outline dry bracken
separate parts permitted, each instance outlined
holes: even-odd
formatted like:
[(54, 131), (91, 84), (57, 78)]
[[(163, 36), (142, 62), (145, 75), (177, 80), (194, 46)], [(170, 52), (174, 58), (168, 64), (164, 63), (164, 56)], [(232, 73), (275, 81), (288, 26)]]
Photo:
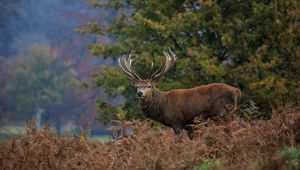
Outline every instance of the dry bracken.
[[(130, 122), (130, 126), (134, 129), (132, 135), (127, 137), (123, 136), (106, 143), (99, 141), (92, 141), (83, 136), (77, 137), (76, 136), (63, 138), (57, 137), (46, 125), (43, 129), (37, 130), (33, 122), (28, 124), (27, 134), (19, 140), (5, 141), (0, 142), (0, 169), (192, 169), (204, 162), (208, 161), (220, 161), (220, 168), (229, 169), (234, 169), (257, 168), (258, 164), (251, 164), (263, 156), (272, 157), (269, 162), (274, 161), (272, 156), (283, 147), (289, 146), (293, 146), (299, 149), (300, 145), (300, 112), (296, 109), (285, 108), (281, 113), (275, 113), (272, 119), (267, 121), (261, 120), (251, 124), (238, 121), (233, 119), (228, 123), (207, 120), (207, 121), (197, 125), (193, 141), (190, 140), (185, 132), (175, 135), (173, 131), (169, 128), (155, 128), (146, 122), (136, 121)], [(275, 161), (278, 168), (282, 168), (283, 164), (281, 161)], [(274, 168), (275, 165), (270, 166), (264, 165), (264, 168)]]

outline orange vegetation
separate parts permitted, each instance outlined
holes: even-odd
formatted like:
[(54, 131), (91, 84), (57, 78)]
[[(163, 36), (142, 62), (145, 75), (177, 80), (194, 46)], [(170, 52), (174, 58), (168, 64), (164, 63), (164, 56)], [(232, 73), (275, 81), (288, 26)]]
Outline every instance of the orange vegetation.
[[(79, 137), (58, 137), (46, 126), (40, 130), (36, 129), (34, 122), (28, 124), (27, 134), (19, 140), (0, 142), (0, 169), (192, 169), (207, 161), (216, 162), (217, 160), (220, 164), (218, 168), (225, 169), (241, 169), (250, 168), (257, 169), (259, 165), (264, 169), (272, 169), (277, 168), (281, 169), (284, 165), (284, 160), (275, 156), (284, 147), (293, 146), (299, 149), (300, 145), (300, 111), (294, 108), (285, 108), (281, 111), (277, 110), (272, 119), (267, 121), (263, 120), (259, 120), (255, 122), (249, 123), (242, 122), (238, 120), (233, 120), (227, 123), (212, 121), (207, 121), (197, 125), (193, 141), (189, 139), (186, 133), (175, 135), (171, 129), (167, 128), (160, 128), (152, 127), (149, 123), (145, 122), (135, 121), (130, 123), (134, 133), (128, 137), (121, 137), (106, 143), (99, 141), (92, 141), (83, 136)], [(260, 164), (256, 161), (264, 157), (269, 158), (264, 165)]]

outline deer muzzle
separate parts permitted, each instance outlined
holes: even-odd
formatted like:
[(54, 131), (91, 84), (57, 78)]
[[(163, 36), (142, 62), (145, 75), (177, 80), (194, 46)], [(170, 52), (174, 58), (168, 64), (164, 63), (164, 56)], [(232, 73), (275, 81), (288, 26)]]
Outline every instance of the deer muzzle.
[(136, 94), (137, 97), (139, 98), (143, 96), (143, 92), (142, 91), (138, 91)]

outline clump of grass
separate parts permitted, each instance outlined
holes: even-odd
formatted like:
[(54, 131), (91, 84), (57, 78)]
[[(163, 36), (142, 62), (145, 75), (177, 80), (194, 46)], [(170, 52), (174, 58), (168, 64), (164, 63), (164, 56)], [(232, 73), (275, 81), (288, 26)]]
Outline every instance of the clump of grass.
[(216, 161), (207, 161), (203, 162), (197, 166), (192, 169), (194, 170), (206, 170), (215, 169), (220, 167), (220, 161), (218, 160)]
[(288, 169), (292, 170), (292, 169), (296, 170), (296, 169), (300, 168), (300, 150), (293, 146), (294, 147), (289, 147), (284, 149), (281, 151), (280, 151), (279, 155), (281, 159), (283, 159), (285, 163), (284, 164), (284, 169)]
[(259, 159), (258, 160), (253, 169), (261, 169), (268, 170), (279, 169), (294, 170), (298, 170), (300, 167), (300, 151), (294, 146), (290, 146), (292, 147), (286, 147), (278, 151), (277, 153), (273, 154), (265, 155), (263, 156)]

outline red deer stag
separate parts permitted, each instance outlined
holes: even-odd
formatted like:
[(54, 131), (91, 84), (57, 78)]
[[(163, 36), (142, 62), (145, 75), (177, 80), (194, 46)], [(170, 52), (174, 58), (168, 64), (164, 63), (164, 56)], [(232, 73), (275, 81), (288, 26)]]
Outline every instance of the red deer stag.
[(139, 75), (136, 72), (132, 65), (136, 58), (132, 58), (132, 52), (128, 57), (124, 56), (118, 59), (118, 63), (121, 69), (129, 78), (137, 88), (136, 96), (139, 98), (140, 107), (145, 116), (160, 122), (172, 128), (177, 135), (182, 129), (186, 129), (190, 135), (193, 132), (186, 125), (191, 123), (196, 116), (201, 116), (205, 118), (214, 116), (220, 113), (226, 112), (225, 105), (230, 105), (236, 108), (237, 102), (241, 95), (241, 91), (234, 87), (221, 83), (215, 83), (199, 86), (189, 89), (180, 89), (162, 92), (155, 87), (156, 82), (171, 68), (176, 59), (175, 55), (169, 48), (169, 52), (163, 52), (166, 59), (164, 66), (153, 72), (153, 61), (151, 64), (151, 69), (149, 76), (146, 80), (141, 79)]

